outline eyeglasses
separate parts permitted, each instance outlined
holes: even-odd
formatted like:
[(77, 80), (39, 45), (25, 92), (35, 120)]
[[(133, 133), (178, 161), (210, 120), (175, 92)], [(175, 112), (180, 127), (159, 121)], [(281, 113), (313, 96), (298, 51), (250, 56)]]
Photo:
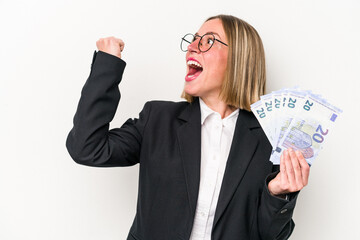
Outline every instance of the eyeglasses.
[(226, 46), (228, 46), (227, 44), (215, 38), (214, 34), (210, 33), (207, 33), (202, 36), (195, 34), (196, 35), (189, 33), (182, 38), (180, 47), (182, 51), (187, 52), (188, 50), (188, 46), (194, 42), (199, 38), (200, 38), (198, 45), (198, 50), (199, 48), (200, 52), (206, 52), (212, 47), (215, 42), (216, 41), (217, 41)]

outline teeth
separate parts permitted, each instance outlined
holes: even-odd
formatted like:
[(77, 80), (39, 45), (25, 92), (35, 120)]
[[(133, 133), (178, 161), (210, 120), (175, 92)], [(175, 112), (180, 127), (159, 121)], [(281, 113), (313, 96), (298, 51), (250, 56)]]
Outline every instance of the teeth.
[(197, 62), (192, 60), (189, 60), (187, 63), (187, 65), (192, 66), (190, 65), (195, 66), (201, 68), (203, 67)]

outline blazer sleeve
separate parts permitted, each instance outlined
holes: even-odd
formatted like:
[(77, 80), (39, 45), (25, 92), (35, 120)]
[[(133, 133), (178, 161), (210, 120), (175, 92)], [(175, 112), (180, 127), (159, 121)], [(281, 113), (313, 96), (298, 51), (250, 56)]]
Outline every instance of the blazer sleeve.
[(295, 226), (295, 224), (292, 217), (296, 202), (299, 191), (294, 193), (288, 194), (288, 200), (277, 197), (271, 195), (268, 189), (268, 184), (279, 172), (278, 167), (279, 166), (275, 165), (273, 170), (275, 171), (267, 176), (261, 197), (258, 214), (258, 222), (261, 238), (265, 240), (285, 240), (289, 238)]
[(91, 67), (90, 75), (82, 89), (81, 95), (75, 115), (73, 119), (73, 127), (67, 136), (66, 145), (68, 151), (75, 162), (89, 166), (105, 167), (124, 166), (130, 166), (139, 162), (139, 158), (143, 132), (149, 115), (150, 108), (150, 104), (146, 104), (140, 114), (138, 119), (128, 119), (120, 128), (116, 128), (109, 130), (109, 124), (112, 120), (115, 114), (120, 98), (120, 93), (118, 86), (121, 80), (126, 63), (121, 59), (117, 57), (101, 51), (95, 51)]

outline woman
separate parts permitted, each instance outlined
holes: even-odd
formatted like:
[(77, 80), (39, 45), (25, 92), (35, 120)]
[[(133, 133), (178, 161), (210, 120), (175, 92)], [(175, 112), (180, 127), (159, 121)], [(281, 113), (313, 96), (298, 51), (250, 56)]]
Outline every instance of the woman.
[(66, 146), (73, 159), (79, 164), (102, 167), (125, 166), (140, 164), (139, 181), (139, 192), (136, 215), (127, 240), (190, 240), (208, 239), (219, 240), (246, 239), (257, 240), (288, 239), (294, 227), (292, 216), (298, 192), (308, 183), (309, 167), (301, 154), (290, 149), (282, 156), (280, 170), (269, 161), (271, 146), (255, 117), (250, 111), (250, 104), (258, 100), (264, 92), (265, 84), (265, 66), (264, 53), (261, 40), (255, 29), (245, 22), (235, 17), (226, 14), (208, 18), (195, 35), (185, 35), (181, 45), (186, 54), (187, 71), (183, 95), (187, 102), (150, 101), (146, 103), (138, 119), (128, 119), (122, 127), (109, 130), (109, 123), (114, 117), (120, 96), (118, 86), (126, 63), (120, 59), (124, 44), (120, 39), (112, 38), (100, 39), (97, 43), (98, 51), (94, 56), (90, 75), (82, 90), (82, 94), (74, 120), (74, 126), (68, 136)]

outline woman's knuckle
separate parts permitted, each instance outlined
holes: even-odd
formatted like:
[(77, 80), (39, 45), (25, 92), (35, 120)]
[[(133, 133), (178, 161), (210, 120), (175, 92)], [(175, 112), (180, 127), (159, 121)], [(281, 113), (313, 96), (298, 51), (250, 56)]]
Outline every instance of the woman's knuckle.
[(282, 187), (282, 191), (285, 191), (289, 189), (289, 184), (282, 184), (281, 189)]

